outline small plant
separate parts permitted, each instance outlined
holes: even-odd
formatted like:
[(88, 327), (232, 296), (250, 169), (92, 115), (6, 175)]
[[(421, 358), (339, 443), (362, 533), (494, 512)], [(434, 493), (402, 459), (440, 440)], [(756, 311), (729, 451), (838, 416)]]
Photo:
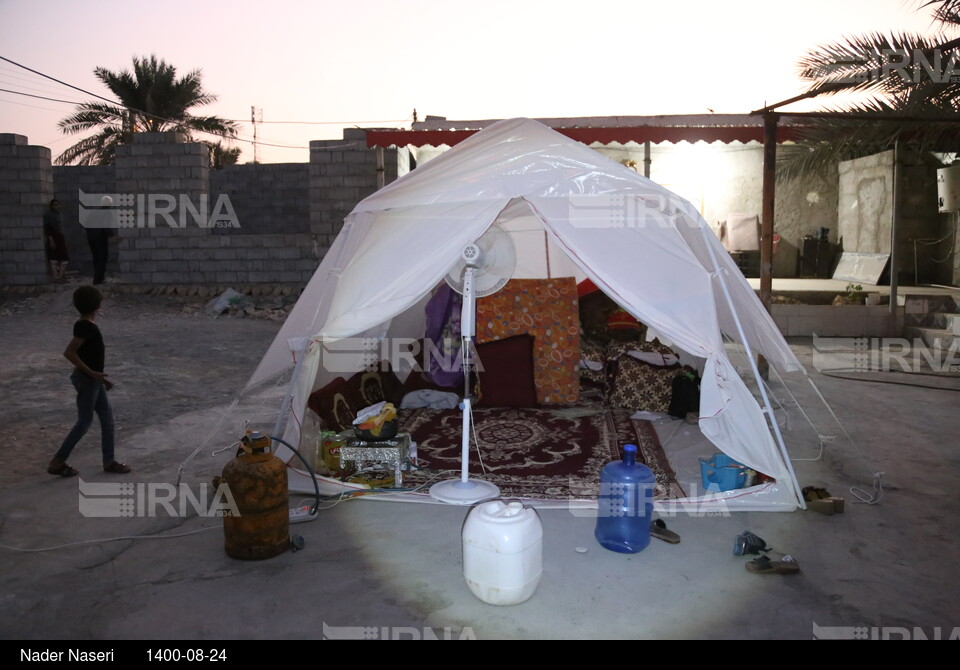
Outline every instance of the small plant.
[(834, 301), (834, 305), (843, 304), (864, 304), (867, 292), (863, 291), (863, 285), (850, 283), (846, 287), (846, 293), (842, 295), (838, 295)]
[(850, 283), (846, 286), (847, 299), (854, 304), (863, 303), (866, 297), (867, 293), (863, 291), (862, 285)]

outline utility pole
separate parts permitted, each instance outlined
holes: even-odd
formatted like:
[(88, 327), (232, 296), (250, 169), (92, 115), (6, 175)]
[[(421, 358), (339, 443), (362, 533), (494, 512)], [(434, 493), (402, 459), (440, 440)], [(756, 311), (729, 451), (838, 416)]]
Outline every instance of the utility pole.
[(251, 106), (251, 122), (253, 126), (253, 133), (254, 163), (257, 164), (260, 162), (259, 149), (257, 142), (257, 124), (258, 122), (262, 123), (263, 119), (262, 108), (256, 108), (255, 106)]

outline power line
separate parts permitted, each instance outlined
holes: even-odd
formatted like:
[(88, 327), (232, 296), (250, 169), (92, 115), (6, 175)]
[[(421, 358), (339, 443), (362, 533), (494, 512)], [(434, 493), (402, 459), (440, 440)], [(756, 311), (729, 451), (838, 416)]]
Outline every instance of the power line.
[[(62, 81), (51, 76), (35, 70), (5, 57), (0, 56), (0, 60), (5, 61), (23, 69), (56, 82), (60, 84), (113, 104), (123, 106), (117, 102)], [(133, 110), (137, 112), (141, 110)]]
[[(257, 124), (290, 124), (313, 125), (354, 125), (376, 123), (405, 123), (411, 119), (384, 120), (378, 120), (362, 121), (358, 120), (340, 121), (266, 121), (258, 120)], [(238, 123), (251, 123), (251, 121), (230, 119), (230, 121)]]
[(0, 91), (35, 98), (51, 101), (75, 105), (83, 104), (78, 102), (66, 100), (47, 97), (24, 92), (1, 88)]
[(8, 100), (0, 98), (0, 103), (14, 105), (58, 113), (61, 113), (61, 110), (23, 103), (11, 100)]

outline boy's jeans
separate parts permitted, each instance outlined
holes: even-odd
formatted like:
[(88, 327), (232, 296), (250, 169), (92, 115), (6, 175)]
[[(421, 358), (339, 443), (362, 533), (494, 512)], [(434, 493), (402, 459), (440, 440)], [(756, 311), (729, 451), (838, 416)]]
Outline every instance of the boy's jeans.
[(101, 445), (103, 464), (108, 465), (114, 461), (114, 418), (108, 399), (105, 385), (92, 379), (75, 368), (70, 378), (77, 391), (77, 399), (78, 419), (54, 457), (65, 462), (75, 446), (90, 428), (95, 412), (99, 419), (101, 430)]

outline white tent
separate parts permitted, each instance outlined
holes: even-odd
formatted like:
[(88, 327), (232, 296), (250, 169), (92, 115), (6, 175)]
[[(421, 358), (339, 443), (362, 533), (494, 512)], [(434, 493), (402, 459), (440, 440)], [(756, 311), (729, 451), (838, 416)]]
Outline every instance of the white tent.
[(287, 406), (297, 420), (286, 422), (284, 438), (295, 445), (299, 439), (299, 425), (310, 392), (338, 374), (322, 361), (326, 344), (345, 338), (421, 337), (423, 332), (423, 301), (457, 261), (464, 245), (477, 239), (495, 222), (512, 233), (520, 260), (515, 277), (585, 276), (666, 342), (702, 361), (700, 429), (725, 454), (778, 480), (756, 495), (738, 493), (735, 499), (749, 509), (789, 510), (801, 505), (797, 482), (776, 423), (768, 423), (761, 406), (742, 380), (725, 352), (724, 335), (783, 372), (803, 369), (757, 297), (709, 227), (689, 203), (633, 171), (531, 119), (511, 119), (493, 124), (358, 203), (246, 387), (250, 388), (297, 364)]

